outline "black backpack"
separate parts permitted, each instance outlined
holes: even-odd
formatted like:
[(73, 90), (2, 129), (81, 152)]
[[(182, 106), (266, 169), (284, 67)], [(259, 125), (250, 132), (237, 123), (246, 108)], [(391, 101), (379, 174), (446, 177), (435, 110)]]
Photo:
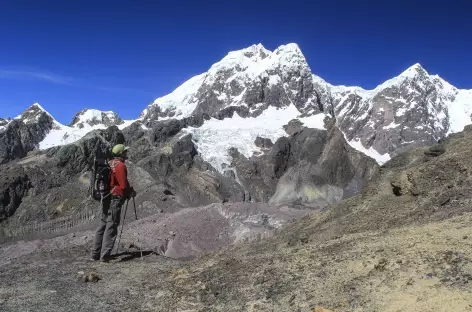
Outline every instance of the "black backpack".
[(93, 168), (91, 180), (91, 197), (96, 200), (100, 200), (110, 194), (110, 179), (111, 169), (108, 164), (107, 160), (104, 158), (95, 158)]

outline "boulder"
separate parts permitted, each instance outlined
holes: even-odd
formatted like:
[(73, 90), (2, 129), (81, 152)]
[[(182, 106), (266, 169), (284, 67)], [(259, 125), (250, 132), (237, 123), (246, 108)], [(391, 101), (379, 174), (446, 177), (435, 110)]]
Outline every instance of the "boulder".
[(255, 141), (254, 143), (257, 147), (262, 148), (266, 148), (264, 149), (270, 148), (274, 145), (271, 140), (267, 138), (263, 138), (258, 136)]

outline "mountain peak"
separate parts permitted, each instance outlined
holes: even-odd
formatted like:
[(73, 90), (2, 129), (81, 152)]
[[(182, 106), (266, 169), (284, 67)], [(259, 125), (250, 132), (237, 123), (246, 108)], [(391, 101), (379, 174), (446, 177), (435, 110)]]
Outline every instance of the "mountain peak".
[(400, 77), (411, 78), (413, 78), (419, 75), (421, 76), (425, 76), (429, 75), (427, 71), (418, 63), (417, 63), (413, 65), (400, 74)]
[(300, 54), (302, 53), (300, 48), (299, 47), (296, 43), (290, 43), (288, 44), (279, 46), (274, 52), (275, 54), (288, 53), (295, 53)]
[(45, 112), (47, 112), (40, 104), (36, 102), (37, 103), (33, 103), (28, 109), (36, 108), (37, 109), (41, 110)]
[(24, 121), (23, 122), (26, 124), (33, 123), (39, 121), (42, 115), (45, 115), (52, 119), (54, 119), (51, 114), (50, 114), (38, 103), (34, 103), (23, 112), (23, 113), (13, 119)]

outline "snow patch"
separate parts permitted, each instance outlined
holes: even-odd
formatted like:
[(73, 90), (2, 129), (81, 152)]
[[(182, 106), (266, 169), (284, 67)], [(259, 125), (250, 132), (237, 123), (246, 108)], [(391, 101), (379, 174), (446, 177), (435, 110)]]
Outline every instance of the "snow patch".
[(321, 113), (307, 117), (298, 118), (305, 126), (309, 128), (320, 129), (326, 129), (324, 124), (324, 120), (326, 116), (324, 113)]
[(383, 127), (383, 129), (389, 129), (396, 128), (401, 125), (397, 124), (393, 121), (388, 125)]
[(120, 129), (118, 130), (122, 130), (126, 128), (135, 122), (139, 120), (123, 120), (123, 123), (117, 126)]
[(402, 107), (400, 108), (396, 111), (396, 116), (402, 116), (406, 113), (407, 109), (407, 108)]
[(448, 103), (449, 122), (450, 126), (448, 133), (449, 134), (451, 133), (463, 131), (464, 127), (472, 123), (471, 117), (472, 111), (472, 90), (459, 90), (454, 101)]
[(370, 149), (365, 148), (361, 142), (357, 140), (348, 141), (346, 137), (345, 137), (348, 144), (355, 149), (376, 160), (378, 164), (382, 165), (383, 164), (389, 160), (390, 160), (390, 156), (388, 153), (384, 154), (383, 155), (379, 153), (372, 147), (368, 148)]
[(53, 128), (39, 144), (39, 149), (44, 150), (52, 147), (65, 145), (73, 143), (79, 140), (91, 131), (101, 129), (106, 129), (107, 127), (103, 125), (97, 125), (92, 127), (85, 124), (83, 129), (66, 126), (59, 123), (55, 120)]
[[(235, 112), (232, 118), (226, 118), (222, 120), (218, 120), (213, 118), (207, 121), (199, 128), (188, 128), (181, 130), (185, 133), (191, 133), (199, 152), (203, 158), (221, 172), (223, 172), (222, 163), (231, 164), (231, 158), (228, 151), (231, 147), (237, 148), (243, 155), (249, 158), (256, 152), (261, 150), (253, 143), (258, 136), (271, 139), (274, 143), (279, 138), (287, 135), (283, 128), (289, 121), (296, 118), (300, 113), (294, 105), (290, 105), (287, 107), (279, 109), (271, 106), (265, 110), (262, 114), (256, 117), (242, 118)], [(325, 114), (317, 115), (299, 119), (309, 127), (324, 128), (321, 116)]]
[(115, 120), (116, 122), (116, 116), (114, 112), (110, 111), (102, 111), (94, 109), (86, 109), (82, 111), (77, 115), (76, 116), (76, 121), (74, 118), (74, 124), (71, 126), (75, 128), (82, 127), (86, 127), (90, 126), (90, 124), (95, 122), (102, 123), (104, 122), (104, 117), (108, 118), (110, 120)]
[(268, 85), (271, 86), (276, 85), (281, 82), (281, 78), (277, 75), (271, 75), (269, 78)]
[[(203, 83), (207, 75), (206, 73), (195, 76), (184, 83), (176, 89), (171, 93), (167, 95), (157, 99), (149, 106), (159, 106), (162, 111), (171, 110), (175, 110), (175, 114), (174, 118), (181, 119), (190, 115), (195, 109), (197, 105), (197, 102), (192, 100), (199, 89)], [(141, 115), (143, 117), (147, 114), (148, 108), (143, 111)]]

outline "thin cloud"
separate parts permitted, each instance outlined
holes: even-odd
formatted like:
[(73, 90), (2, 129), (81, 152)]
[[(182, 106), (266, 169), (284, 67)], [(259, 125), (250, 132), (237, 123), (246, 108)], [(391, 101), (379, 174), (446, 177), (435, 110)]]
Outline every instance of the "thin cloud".
[(83, 88), (94, 89), (107, 92), (119, 92), (136, 93), (151, 96), (155, 96), (152, 92), (131, 88), (121, 87), (116, 87), (100, 85), (91, 84), (86, 82), (83, 82), (79, 79), (55, 74), (46, 72), (31, 71), (19, 70), (12, 70), (0, 69), (0, 78), (7, 79), (34, 79), (61, 85), (73, 86)]
[(73, 78), (59, 75), (55, 74), (47, 73), (32, 71), (8, 70), (0, 69), (0, 78), (15, 79), (34, 79), (46, 81), (57, 84), (66, 85), (72, 85), (73, 81)]

